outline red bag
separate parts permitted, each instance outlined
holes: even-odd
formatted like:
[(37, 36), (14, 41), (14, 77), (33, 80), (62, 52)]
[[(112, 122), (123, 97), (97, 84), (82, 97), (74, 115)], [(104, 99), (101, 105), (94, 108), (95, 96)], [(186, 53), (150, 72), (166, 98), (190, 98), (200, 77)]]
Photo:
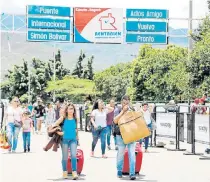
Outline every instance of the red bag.
[[(142, 162), (143, 154), (142, 149), (139, 143), (136, 143), (136, 152), (135, 150), (136, 158), (136, 162), (135, 173), (138, 174), (140, 173)], [(125, 150), (124, 159), (123, 174), (129, 174), (129, 162), (128, 153), (128, 149)]]
[[(77, 160), (77, 173), (80, 174), (81, 174), (81, 173), (83, 169), (84, 159), (84, 155), (82, 150), (81, 149), (77, 149), (77, 156), (76, 154)], [(69, 155), (67, 165), (67, 169), (69, 174), (73, 173), (72, 172), (71, 159), (70, 152), (69, 150)]]

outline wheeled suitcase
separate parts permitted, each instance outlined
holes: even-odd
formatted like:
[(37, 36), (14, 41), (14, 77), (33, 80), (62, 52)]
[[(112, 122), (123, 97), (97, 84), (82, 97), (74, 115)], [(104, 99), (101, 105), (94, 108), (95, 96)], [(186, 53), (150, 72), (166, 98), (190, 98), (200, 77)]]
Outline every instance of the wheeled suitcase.
[[(142, 164), (142, 160), (143, 156), (142, 148), (139, 143), (136, 143), (136, 148), (135, 152), (136, 156), (136, 162), (135, 173), (139, 175), (141, 168)], [(129, 160), (128, 155), (128, 151), (127, 149), (125, 150), (124, 159), (123, 174), (126, 175), (130, 174), (129, 173)]]
[[(76, 154), (77, 160), (77, 173), (80, 174), (81, 174), (81, 173), (83, 169), (84, 159), (84, 155), (82, 150), (81, 149), (77, 149), (77, 156)], [(69, 150), (69, 155), (67, 165), (67, 169), (69, 174), (73, 173), (72, 172), (71, 159), (70, 152)]]

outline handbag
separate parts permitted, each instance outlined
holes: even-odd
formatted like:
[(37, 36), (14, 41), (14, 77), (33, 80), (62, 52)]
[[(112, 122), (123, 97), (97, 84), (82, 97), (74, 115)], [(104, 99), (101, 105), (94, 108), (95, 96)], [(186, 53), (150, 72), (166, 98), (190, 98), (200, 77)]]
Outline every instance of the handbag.
[[(14, 120), (14, 126), (20, 128), (24, 125), (23, 124), (22, 121), (20, 121)], [(13, 119), (14, 117), (14, 112), (13, 114)]]
[(119, 125), (114, 123), (113, 122), (112, 128), (112, 132), (114, 136), (119, 135), (121, 135)]
[(10, 147), (10, 146), (7, 139), (6, 133), (7, 132), (2, 130), (1, 133), (1, 135), (2, 139), (1, 137), (2, 140), (0, 144), (0, 148), (5, 149), (9, 149)]
[(2, 129), (0, 132), (0, 143), (1, 145), (4, 141), (4, 131)]
[(22, 121), (19, 121), (15, 120), (14, 122), (14, 126), (20, 128), (21, 128), (23, 124), (22, 125)]

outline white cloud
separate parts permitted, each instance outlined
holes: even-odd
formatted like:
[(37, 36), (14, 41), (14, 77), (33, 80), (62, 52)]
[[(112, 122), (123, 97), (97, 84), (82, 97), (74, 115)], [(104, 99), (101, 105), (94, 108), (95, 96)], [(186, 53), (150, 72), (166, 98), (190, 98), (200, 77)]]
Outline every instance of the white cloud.
[[(2, 6), (2, 10), (3, 12), (12, 13), (19, 13), (24, 14), (26, 11), (26, 5), (42, 5), (65, 6), (76, 7), (74, 6), (83, 7), (105, 7), (128, 8), (146, 8), (163, 9), (167, 9), (169, 10), (169, 14), (171, 18), (187, 18), (188, 14), (189, 0), (129, 0), (125, 1), (119, 0), (108, 0), (104, 1), (94, 0), (70, 0), (72, 1), (66, 0), (3, 0)], [(206, 0), (193, 0), (194, 8), (193, 7), (193, 12), (194, 18), (200, 18), (204, 17), (207, 13), (208, 12)], [(172, 21), (169, 23), (173, 24), (178, 27), (187, 27), (187, 21), (179, 20), (181, 21)]]

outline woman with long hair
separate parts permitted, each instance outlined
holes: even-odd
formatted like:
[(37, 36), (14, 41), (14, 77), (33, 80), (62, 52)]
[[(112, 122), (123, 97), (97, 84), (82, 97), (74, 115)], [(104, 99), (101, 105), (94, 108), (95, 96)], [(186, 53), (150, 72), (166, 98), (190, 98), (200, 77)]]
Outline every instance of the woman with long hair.
[(21, 128), (22, 116), (22, 108), (20, 106), (20, 102), (18, 97), (13, 97), (13, 98), (10, 105), (8, 107), (6, 111), (4, 123), (6, 124), (6, 128), (7, 132), (8, 142), (11, 147), (10, 146), (9, 152), (15, 152), (17, 147), (18, 140), (18, 136)]
[[(78, 179), (77, 168), (77, 160), (76, 156), (77, 150), (78, 134), (77, 125), (77, 119), (76, 108), (73, 103), (69, 103), (65, 108), (63, 106), (60, 113), (61, 115), (61, 117), (56, 121), (55, 125), (60, 126), (61, 126), (64, 134), (63, 135), (62, 144), (61, 142), (62, 154), (62, 164), (63, 174), (63, 178), (66, 179), (68, 178), (67, 166), (68, 156), (68, 152), (70, 148), (71, 157), (72, 173), (72, 175), (74, 180)], [(64, 113), (63, 111), (64, 109)]]
[(115, 109), (112, 107), (105, 107), (104, 102), (100, 99), (96, 101), (93, 107), (93, 110), (91, 114), (91, 122), (93, 127), (92, 128), (92, 133), (93, 137), (92, 146), (91, 156), (94, 157), (94, 150), (98, 141), (99, 137), (101, 140), (101, 146), (102, 154), (102, 158), (107, 158), (106, 154), (105, 156), (106, 143), (107, 125), (107, 114), (113, 111)]

